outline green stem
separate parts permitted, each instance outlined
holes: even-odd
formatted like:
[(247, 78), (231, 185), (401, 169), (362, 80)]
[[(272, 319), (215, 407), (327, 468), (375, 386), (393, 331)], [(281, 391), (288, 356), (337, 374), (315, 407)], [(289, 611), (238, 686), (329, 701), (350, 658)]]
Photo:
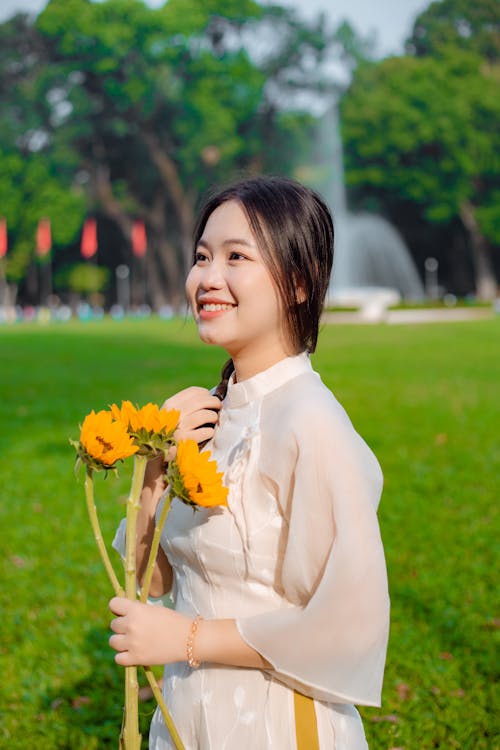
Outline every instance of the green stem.
[(103, 538), (99, 522), (94, 499), (93, 480), (93, 468), (87, 467), (85, 482), (85, 493), (88, 512), (94, 535), (101, 558), (116, 595), (119, 596), (124, 596), (124, 591), (119, 582), (112, 565)]
[(120, 739), (120, 747), (123, 746), (123, 750), (140, 750), (142, 737), (139, 732), (138, 703), (138, 698), (139, 688), (137, 678), (137, 666), (125, 667), (125, 706), (123, 723), (122, 728), (122, 735)]
[[(134, 460), (134, 467), (130, 492), (127, 504), (125, 567), (125, 594), (128, 599), (135, 601), (137, 597), (136, 556), (136, 543), (137, 516), (140, 505), (140, 497), (143, 486), (147, 457), (135, 455)], [(138, 706), (138, 697), (137, 666), (125, 667), (125, 711), (123, 733), (123, 744), (126, 750), (140, 750), (141, 742), (141, 737), (139, 733)]]
[(134, 467), (130, 492), (127, 502), (126, 519), (126, 538), (125, 561), (125, 590), (127, 598), (132, 600), (136, 600), (137, 589), (136, 568), (136, 553), (137, 517), (140, 506), (140, 496), (142, 491), (147, 460), (147, 456), (137, 455), (134, 458)]
[(184, 746), (166, 705), (161, 691), (158, 686), (156, 679), (150, 667), (144, 666), (145, 674), (154, 696), (161, 711), (167, 728), (170, 733), (173, 742), (177, 750), (184, 750)]
[[(162, 532), (169, 512), (173, 495), (169, 492), (165, 497), (161, 513), (155, 528), (149, 555), (144, 579), (140, 597), (140, 601), (146, 603), (149, 594), (150, 586), (157, 555)], [(169, 712), (155, 678), (150, 668), (145, 665), (144, 670), (151, 689), (163, 716), (165, 724), (169, 732), (177, 750), (184, 750), (184, 746)]]
[(160, 542), (162, 532), (172, 501), (172, 496), (169, 492), (165, 497), (164, 503), (157, 525), (156, 523), (149, 555), (145, 574), (140, 596), (140, 601), (144, 603), (146, 602), (149, 594), (151, 582)]

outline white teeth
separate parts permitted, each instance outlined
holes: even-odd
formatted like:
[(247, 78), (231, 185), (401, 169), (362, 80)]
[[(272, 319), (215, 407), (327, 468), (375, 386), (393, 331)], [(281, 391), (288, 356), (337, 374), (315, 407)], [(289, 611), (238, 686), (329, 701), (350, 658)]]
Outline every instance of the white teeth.
[(229, 304), (217, 304), (209, 303), (205, 304), (202, 304), (200, 308), (206, 311), (217, 311), (228, 310), (232, 309), (233, 306)]

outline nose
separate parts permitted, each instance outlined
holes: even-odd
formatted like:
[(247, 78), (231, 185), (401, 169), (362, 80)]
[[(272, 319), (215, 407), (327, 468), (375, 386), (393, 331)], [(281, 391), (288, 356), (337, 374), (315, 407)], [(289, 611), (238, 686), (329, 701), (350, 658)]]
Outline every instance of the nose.
[(212, 260), (200, 269), (201, 273), (200, 280), (200, 285), (204, 290), (215, 289), (222, 289), (225, 285), (225, 280), (221, 264), (215, 259)]

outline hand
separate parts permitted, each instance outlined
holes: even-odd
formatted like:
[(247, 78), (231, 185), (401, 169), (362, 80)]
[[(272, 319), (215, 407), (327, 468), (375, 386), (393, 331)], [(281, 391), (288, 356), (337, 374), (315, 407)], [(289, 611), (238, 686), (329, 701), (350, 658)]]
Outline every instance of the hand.
[(186, 439), (193, 439), (198, 443), (205, 442), (213, 437), (215, 424), (218, 420), (218, 414), (222, 404), (219, 398), (210, 394), (209, 390), (201, 387), (191, 386), (179, 392), (165, 401), (162, 407), (164, 409), (177, 409), (180, 413), (179, 425), (174, 436), (177, 440)]
[(186, 644), (191, 625), (191, 619), (165, 607), (144, 604), (121, 597), (115, 597), (109, 601), (109, 609), (118, 616), (110, 624), (114, 633), (109, 640), (110, 646), (118, 652), (115, 656), (116, 663), (123, 666), (145, 665), (162, 665), (186, 659)]

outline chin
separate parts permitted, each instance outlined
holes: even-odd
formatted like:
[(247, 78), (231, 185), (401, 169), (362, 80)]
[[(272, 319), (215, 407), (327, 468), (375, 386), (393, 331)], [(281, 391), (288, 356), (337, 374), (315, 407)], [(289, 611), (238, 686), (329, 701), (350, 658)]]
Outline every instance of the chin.
[(214, 331), (208, 330), (202, 326), (198, 325), (198, 334), (199, 338), (202, 342), (207, 344), (212, 345), (224, 346), (224, 344), (216, 334)]
[(232, 357), (232, 351), (239, 348), (234, 346), (234, 342), (229, 338), (219, 335), (214, 331), (209, 331), (199, 328), (198, 333), (199, 339), (205, 344), (219, 347), (227, 352), (230, 357)]

